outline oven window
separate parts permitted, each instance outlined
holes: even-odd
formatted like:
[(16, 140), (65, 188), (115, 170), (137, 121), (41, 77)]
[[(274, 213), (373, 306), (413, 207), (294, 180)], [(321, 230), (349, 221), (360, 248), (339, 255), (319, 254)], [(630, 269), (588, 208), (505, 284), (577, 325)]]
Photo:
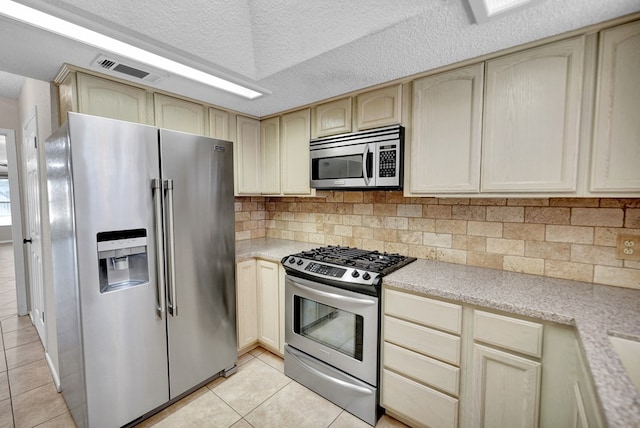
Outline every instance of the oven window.
[(294, 321), (293, 326), (295, 333), (336, 350), (362, 362), (363, 340), (363, 317), (340, 309), (298, 296), (294, 296)]
[(319, 180), (324, 179), (334, 179), (361, 178), (363, 175), (363, 166), (362, 168), (363, 156), (360, 154), (356, 155), (325, 158), (313, 159), (312, 166), (313, 179)]

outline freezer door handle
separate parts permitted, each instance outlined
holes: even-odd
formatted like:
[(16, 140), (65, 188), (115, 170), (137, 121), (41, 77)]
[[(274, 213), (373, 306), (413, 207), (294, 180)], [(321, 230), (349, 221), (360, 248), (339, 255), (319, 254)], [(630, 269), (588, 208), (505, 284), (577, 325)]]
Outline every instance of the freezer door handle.
[(174, 188), (172, 179), (166, 179), (164, 185), (165, 189), (166, 207), (166, 230), (167, 252), (167, 273), (168, 279), (167, 289), (169, 293), (168, 304), (168, 310), (171, 315), (175, 317), (178, 316), (178, 311), (176, 287), (175, 272), (175, 251), (174, 218), (173, 187)]
[(158, 178), (154, 178), (152, 182), (154, 209), (156, 236), (155, 240), (156, 244), (156, 254), (157, 276), (156, 287), (157, 285), (157, 303), (156, 308), (158, 316), (163, 319), (166, 312), (165, 305), (165, 295), (164, 291), (165, 287), (164, 262), (163, 247), (163, 235), (162, 212), (162, 181)]

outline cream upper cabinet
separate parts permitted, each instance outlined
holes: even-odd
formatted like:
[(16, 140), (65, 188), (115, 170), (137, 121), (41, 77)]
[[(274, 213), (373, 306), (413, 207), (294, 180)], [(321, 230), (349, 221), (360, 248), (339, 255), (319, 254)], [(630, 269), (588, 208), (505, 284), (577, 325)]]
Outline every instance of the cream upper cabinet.
[(232, 140), (230, 129), (232, 115), (228, 112), (223, 110), (212, 108), (208, 108), (209, 116), (209, 136), (213, 138), (224, 140)]
[(309, 166), (310, 162), (309, 153), (310, 127), (310, 109), (305, 109), (298, 111), (286, 114), (281, 117), (281, 156), (282, 180), (281, 185), (282, 194), (287, 195), (308, 195), (311, 193), (310, 184), (310, 175)]
[(280, 175), (281, 177), (280, 160), (280, 117), (273, 117), (273, 118), (262, 120), (260, 124), (261, 128), (261, 136), (262, 170), (262, 194), (279, 194), (281, 190)]
[(401, 122), (402, 98), (402, 85), (397, 85), (391, 86), (360, 94), (356, 98), (356, 128), (359, 130), (398, 124)]
[(601, 31), (592, 156), (592, 172), (590, 186), (591, 192), (640, 192), (640, 22), (636, 22)]
[[(139, 123), (148, 123), (147, 92), (143, 89), (81, 73), (71, 73), (77, 78), (77, 112), (115, 119)], [(71, 110), (76, 111), (72, 106)]]
[(154, 97), (155, 125), (159, 127), (200, 135), (206, 135), (205, 123), (207, 124), (205, 107), (203, 105), (172, 97), (156, 93)]
[(257, 278), (256, 259), (251, 259), (240, 262), (236, 264), (236, 290), (237, 312), (237, 338), (239, 350), (250, 346), (254, 344), (258, 341), (258, 326), (257, 291), (256, 284)]
[(312, 138), (323, 137), (338, 134), (351, 132), (352, 128), (352, 98), (348, 97), (326, 103), (321, 104), (313, 108), (312, 113)]
[(486, 62), (486, 68), (481, 189), (486, 192), (572, 192), (576, 190), (579, 141), (580, 114), (583, 86), (583, 61), (585, 40), (583, 36), (508, 55)]
[(410, 165), (408, 188), (412, 194), (429, 193), (474, 193), (479, 191), (482, 129), (482, 106), (484, 65), (483, 63), (419, 79), (413, 82), (413, 131), (407, 161)]
[(242, 116), (237, 116), (237, 125), (234, 158), (235, 156), (236, 194), (240, 195), (247, 194), (260, 194), (262, 189), (261, 181), (262, 177), (261, 169), (262, 163), (260, 137), (260, 122), (254, 119)]

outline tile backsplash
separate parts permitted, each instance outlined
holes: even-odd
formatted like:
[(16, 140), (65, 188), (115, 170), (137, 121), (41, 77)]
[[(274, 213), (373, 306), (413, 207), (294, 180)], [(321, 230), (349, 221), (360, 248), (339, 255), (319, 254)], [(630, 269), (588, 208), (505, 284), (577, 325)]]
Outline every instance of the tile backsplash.
[(616, 259), (616, 240), (619, 233), (640, 235), (640, 199), (557, 198), (541, 199), (509, 199), (495, 198), (479, 199), (405, 198), (401, 192), (387, 191), (318, 191), (314, 198), (237, 197), (236, 204), (236, 240), (266, 237), (288, 239), (322, 245), (344, 245), (404, 254), (416, 257), (525, 273), (640, 289), (640, 262)]

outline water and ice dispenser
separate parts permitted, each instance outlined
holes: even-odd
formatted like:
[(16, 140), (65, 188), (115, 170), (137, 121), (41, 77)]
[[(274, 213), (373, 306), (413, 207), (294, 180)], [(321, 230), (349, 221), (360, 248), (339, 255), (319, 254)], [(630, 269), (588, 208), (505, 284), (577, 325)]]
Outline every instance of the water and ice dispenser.
[(104, 293), (143, 284), (149, 282), (149, 275), (147, 245), (147, 233), (146, 229), (101, 232), (97, 234), (97, 246), (99, 265), (99, 274), (100, 292)]

